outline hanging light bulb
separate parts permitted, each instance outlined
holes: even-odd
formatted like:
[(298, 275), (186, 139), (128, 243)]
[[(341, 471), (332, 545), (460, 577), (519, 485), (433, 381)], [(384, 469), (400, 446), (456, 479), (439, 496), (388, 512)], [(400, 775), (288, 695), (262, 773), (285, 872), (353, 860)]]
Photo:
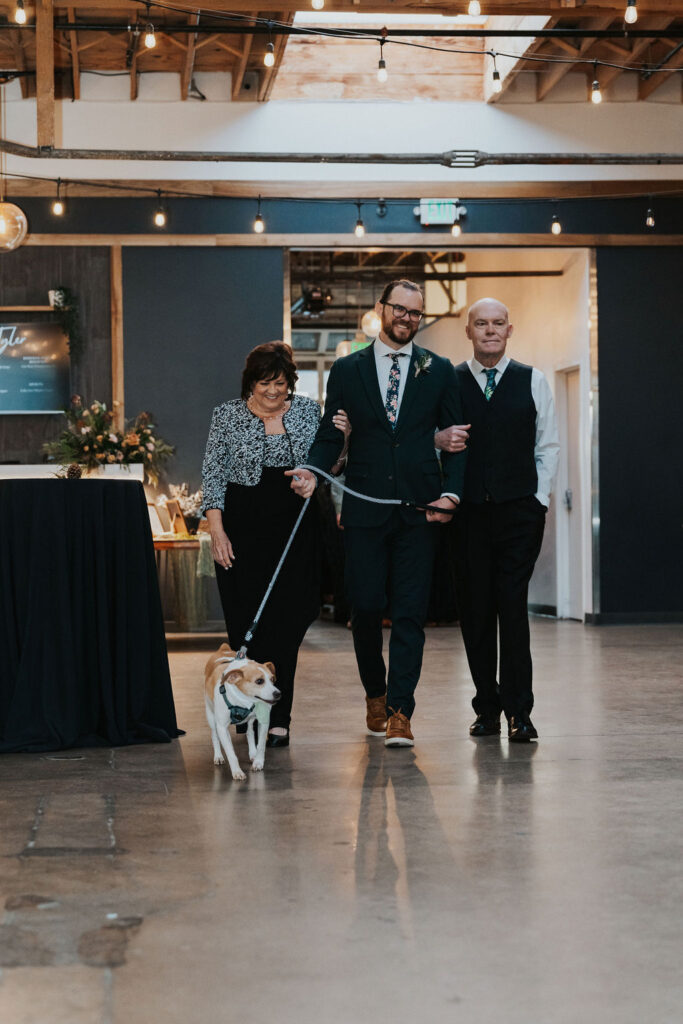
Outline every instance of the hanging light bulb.
[(377, 336), (381, 328), (381, 320), (374, 309), (366, 312), (361, 319), (361, 329), (366, 336), (373, 338)]
[(481, 5), (479, 0), (470, 0), (468, 7), (468, 15), (472, 17), (477, 17), (481, 15)]
[(451, 235), (454, 237), (459, 237), (462, 233), (462, 229), (460, 224), (458, 220), (456, 219), (453, 224), (451, 228)]
[(273, 42), (268, 42), (266, 48), (266, 52), (264, 56), (263, 62), (266, 67), (273, 67), (275, 63), (274, 46)]
[(628, 24), (635, 24), (638, 18), (638, 13), (636, 4), (636, 0), (627, 0), (627, 4), (624, 16), (624, 21)]
[(655, 226), (655, 218), (654, 213), (651, 207), (648, 207), (646, 217), (646, 227), (652, 230)]
[(594, 65), (594, 77), (591, 89), (591, 100), (593, 104), (600, 104), (602, 101), (602, 95), (599, 82), (597, 76), (597, 61)]
[(253, 223), (253, 231), (258, 234), (262, 234), (265, 230), (265, 223), (261, 213), (261, 197), (259, 194), (257, 209), (257, 213)]
[(14, 15), (14, 19), (15, 23), (22, 25), (26, 24), (27, 18), (26, 13), (24, 8), (24, 4), (23, 0), (16, 0), (16, 3)]
[(166, 225), (167, 219), (166, 213), (162, 201), (162, 195), (161, 190), (157, 190), (158, 204), (154, 214), (153, 221), (156, 227), (162, 228)]
[(388, 80), (388, 74), (385, 59), (384, 61), (383, 53), (384, 39), (380, 39), (380, 54), (377, 73), (377, 81), (383, 85)]
[(358, 218), (355, 227), (354, 232), (357, 238), (363, 238), (365, 235), (365, 226), (362, 219), (361, 214), (361, 204), (359, 201), (357, 204), (358, 214)]
[(51, 208), (53, 214), (57, 216), (61, 216), (64, 214), (65, 206), (61, 196), (61, 179), (57, 179), (57, 194)]
[(147, 15), (147, 23), (144, 38), (144, 44), (146, 48), (153, 49), (156, 45), (155, 29), (150, 19), (150, 4), (146, 3)]
[(551, 232), (555, 235), (559, 235), (562, 231), (562, 227), (561, 223), (558, 218), (557, 215), (553, 215), (551, 225)]
[(311, 5), (313, 9), (318, 11), (323, 9), (325, 0), (311, 0)]
[(19, 247), (26, 237), (28, 226), (26, 215), (19, 207), (14, 204), (0, 201), (0, 251), (11, 251)]
[(502, 93), (502, 83), (499, 71), (498, 72), (496, 61), (496, 53), (491, 50), (491, 56), (493, 60), (492, 81), (492, 91), (495, 93)]

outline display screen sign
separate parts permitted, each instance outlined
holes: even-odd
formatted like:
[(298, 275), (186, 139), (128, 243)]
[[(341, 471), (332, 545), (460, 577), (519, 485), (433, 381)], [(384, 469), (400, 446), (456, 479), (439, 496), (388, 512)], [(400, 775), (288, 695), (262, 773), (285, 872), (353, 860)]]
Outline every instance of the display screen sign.
[(70, 389), (70, 365), (68, 343), (60, 324), (52, 322), (0, 324), (0, 413), (62, 413), (69, 403)]

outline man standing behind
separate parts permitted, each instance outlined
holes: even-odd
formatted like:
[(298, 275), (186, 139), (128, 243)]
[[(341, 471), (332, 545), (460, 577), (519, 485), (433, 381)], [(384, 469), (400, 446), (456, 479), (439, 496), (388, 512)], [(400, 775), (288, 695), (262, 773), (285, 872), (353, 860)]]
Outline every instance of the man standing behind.
[[(527, 603), (528, 586), (541, 546), (550, 494), (560, 452), (552, 395), (546, 378), (539, 370), (509, 359), (504, 352), (513, 329), (506, 306), (490, 297), (475, 303), (469, 310), (466, 333), (473, 346), (473, 358), (455, 367), (465, 419), (471, 426), (463, 497), (456, 530), (456, 574), (462, 634), (476, 693), (472, 703), (477, 716), (469, 731), (475, 737), (499, 734), (501, 708), (507, 717), (509, 740), (524, 743), (539, 736), (529, 717), (534, 703)], [(452, 427), (436, 435), (437, 447), (452, 451), (463, 428)]]
[[(465, 454), (457, 443), (443, 455), (441, 470), (434, 446), (434, 432), (441, 426), (462, 422), (462, 411), (452, 363), (412, 343), (423, 315), (423, 295), (418, 285), (403, 279), (388, 284), (375, 308), (382, 321), (379, 336), (370, 346), (334, 362), (328, 381), (325, 412), (307, 463), (328, 472), (340, 454), (340, 434), (331, 420), (338, 410), (345, 410), (352, 425), (345, 482), (352, 490), (378, 498), (400, 498), (444, 509), (444, 513), (418, 511), (388, 504), (368, 503), (344, 494), (341, 519), (344, 530), (346, 584), (352, 608), (351, 621), (356, 658), (366, 697), (368, 731), (385, 737), (386, 746), (414, 746), (410, 720), (415, 704), (413, 695), (420, 675), (436, 534), (435, 522), (448, 522), (462, 491)], [(316, 478), (310, 471), (296, 468), (292, 488), (305, 498), (313, 491)], [(387, 605), (392, 622), (388, 676), (382, 652), (382, 617)]]

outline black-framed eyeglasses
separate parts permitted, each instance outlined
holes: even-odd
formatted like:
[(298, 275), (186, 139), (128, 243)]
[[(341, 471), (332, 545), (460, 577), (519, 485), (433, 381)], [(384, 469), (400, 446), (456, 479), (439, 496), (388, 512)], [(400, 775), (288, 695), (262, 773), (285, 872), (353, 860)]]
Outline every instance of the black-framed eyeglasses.
[(392, 309), (394, 317), (398, 319), (402, 319), (407, 316), (413, 323), (419, 323), (424, 316), (424, 312), (416, 310), (408, 309), (402, 305), (384, 302), (381, 304)]

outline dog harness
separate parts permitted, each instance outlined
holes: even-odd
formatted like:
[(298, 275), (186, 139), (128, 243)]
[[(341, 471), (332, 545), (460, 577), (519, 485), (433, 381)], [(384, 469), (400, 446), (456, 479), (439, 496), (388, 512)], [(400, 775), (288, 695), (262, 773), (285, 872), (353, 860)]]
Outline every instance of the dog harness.
[(235, 725), (240, 724), (256, 709), (254, 704), (247, 708), (238, 705), (234, 705), (230, 703), (227, 697), (225, 685), (221, 683), (219, 690), (230, 713), (230, 724)]

